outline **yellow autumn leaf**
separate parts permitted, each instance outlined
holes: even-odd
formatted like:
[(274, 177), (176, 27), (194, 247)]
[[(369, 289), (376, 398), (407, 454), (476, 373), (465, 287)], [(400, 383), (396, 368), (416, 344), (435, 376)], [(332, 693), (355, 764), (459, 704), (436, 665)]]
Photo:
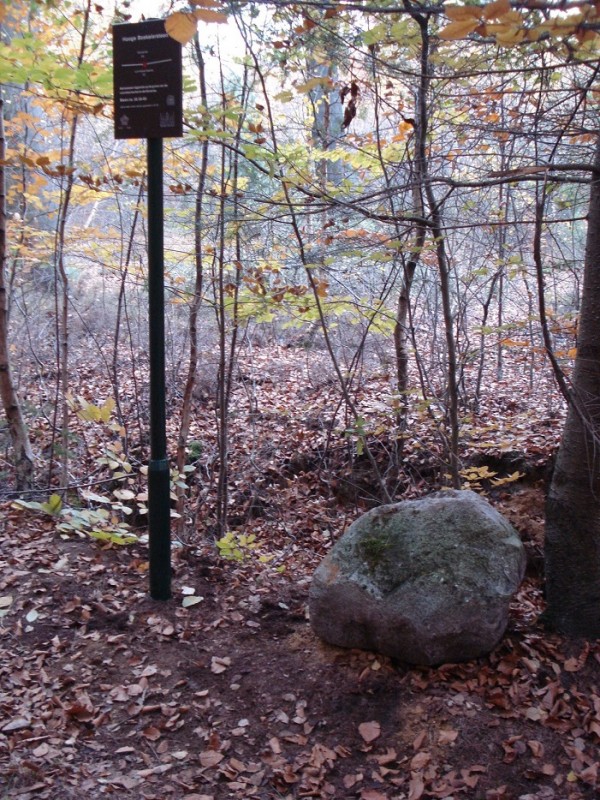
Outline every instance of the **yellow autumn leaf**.
[(324, 77), (314, 77), (302, 84), (295, 85), (296, 90), (301, 93), (307, 93), (313, 89), (319, 86), (323, 86), (327, 88), (332, 88), (333, 84), (330, 78)]
[(576, 32), (576, 36), (579, 43), (580, 44), (593, 41), (597, 35), (596, 31), (590, 30), (580, 30)]
[(550, 34), (550, 36), (565, 36), (575, 32), (578, 26), (569, 20), (568, 21), (562, 20), (551, 20), (538, 26), (538, 28), (541, 32)]
[(196, 9), (193, 14), (197, 20), (208, 23), (226, 23), (228, 20), (227, 14), (214, 10), (201, 8), (203, 9)]
[(464, 21), (468, 20), (479, 19), (481, 12), (481, 7), (477, 6), (448, 5), (444, 7), (444, 14), (450, 19), (454, 21)]
[(543, 33), (544, 32), (536, 28), (532, 28), (527, 31), (527, 40), (533, 42), (537, 42)]
[(512, 25), (510, 26), (506, 26), (505, 30), (496, 33), (496, 43), (504, 45), (511, 45), (518, 44), (524, 41), (526, 37), (526, 31), (522, 28)]
[(101, 421), (105, 422), (109, 422), (112, 414), (116, 406), (115, 400), (110, 396), (105, 402), (99, 409), (99, 416)]
[(495, 37), (498, 42), (506, 39), (510, 40), (517, 32), (521, 32), (523, 34), (522, 38), (524, 38), (526, 34), (525, 29), (520, 26), (506, 22), (501, 22), (497, 23), (486, 23), (485, 30), (486, 35)]
[(479, 27), (480, 23), (478, 18), (469, 17), (468, 19), (451, 22), (439, 32), (439, 37), (446, 40), (457, 40), (465, 37)]
[(505, 14), (504, 14), (502, 18), (503, 22), (512, 22), (517, 24), (524, 25), (524, 19), (522, 15), (517, 11), (512, 10)]
[(510, 0), (495, 0), (495, 1), (487, 5), (483, 9), (483, 15), (484, 19), (502, 18), (503, 16), (511, 11)]
[(174, 12), (167, 17), (165, 21), (165, 29), (169, 36), (184, 45), (191, 41), (197, 30), (197, 21), (194, 14), (179, 12)]
[[(597, 33), (593, 38), (581, 42), (576, 52), (576, 57), (578, 60), (595, 59), (597, 60), (600, 49), (600, 37)], [(581, 139), (584, 141), (589, 141), (592, 139)]]

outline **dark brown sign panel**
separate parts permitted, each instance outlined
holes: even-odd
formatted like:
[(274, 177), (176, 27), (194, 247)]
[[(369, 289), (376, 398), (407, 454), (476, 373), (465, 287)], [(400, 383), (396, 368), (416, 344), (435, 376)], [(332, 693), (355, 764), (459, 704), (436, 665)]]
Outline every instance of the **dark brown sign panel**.
[(181, 137), (183, 133), (182, 124), (182, 49), (180, 44), (166, 33), (163, 19), (113, 25), (114, 130), (116, 139)]

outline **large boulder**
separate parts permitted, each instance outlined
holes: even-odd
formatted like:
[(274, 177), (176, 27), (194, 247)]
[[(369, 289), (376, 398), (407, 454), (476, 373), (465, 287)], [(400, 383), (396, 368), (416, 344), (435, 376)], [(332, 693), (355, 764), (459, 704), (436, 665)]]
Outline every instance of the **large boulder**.
[(372, 650), (412, 664), (431, 665), (472, 659), (488, 652), (500, 641), (507, 624), (509, 604), (522, 579), (525, 568), (525, 551), (516, 531), (485, 499), (471, 491), (443, 491), (424, 498), (375, 508), (356, 520), (336, 544), (315, 572), (310, 591), (310, 618), (313, 629), (321, 638), (337, 646)]

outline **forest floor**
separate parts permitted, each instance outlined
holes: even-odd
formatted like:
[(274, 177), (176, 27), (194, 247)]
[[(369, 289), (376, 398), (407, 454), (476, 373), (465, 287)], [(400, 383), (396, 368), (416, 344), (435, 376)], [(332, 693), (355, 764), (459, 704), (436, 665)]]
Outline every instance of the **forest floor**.
[[(433, 668), (408, 667), (372, 653), (332, 648), (314, 637), (306, 614), (311, 574), (331, 544), (362, 508), (340, 491), (338, 478), (327, 470), (324, 479), (337, 493), (320, 495), (309, 456), (301, 452), (307, 438), (285, 420), (280, 424), (289, 440), (286, 480), (252, 484), (253, 491), (239, 494), (237, 508), (245, 501), (245, 531), (256, 530), (260, 548), (243, 552), (243, 560), (224, 560), (208, 536), (182, 541), (174, 550), (173, 600), (153, 602), (147, 594), (147, 549), (143, 542), (120, 548), (81, 538), (60, 538), (51, 520), (2, 505), (0, 555), (0, 797), (22, 800), (93, 800), (109, 796), (137, 800), (289, 800), (306, 797), (358, 800), (590, 800), (598, 796), (600, 755), (600, 644), (573, 643), (546, 631), (538, 621), (543, 605), (539, 557), (543, 532), (544, 488), (535, 474), (495, 491), (493, 501), (522, 534), (529, 556), (529, 572), (512, 605), (508, 631), (499, 646), (485, 658)], [(522, 423), (504, 415), (503, 429), (523, 432), (518, 449), (548, 457), (539, 441), (544, 421)], [(283, 473), (277, 457), (279, 423), (274, 402), (266, 422), (272, 443), (256, 475)], [(306, 405), (314, 415), (316, 405), (309, 395)], [(268, 510), (279, 492), (277, 513)], [(256, 467), (260, 453), (252, 452), (250, 461)]]
[[(1, 619), (0, 797), (20, 800), (113, 797), (152, 800), (275, 799), (309, 797), (354, 798), (361, 800), (480, 798), (487, 800), (556, 800), (597, 797), (600, 731), (600, 647), (567, 642), (545, 632), (536, 621), (542, 607), (539, 579), (528, 577), (514, 601), (509, 629), (502, 643), (485, 659), (433, 668), (408, 668), (371, 653), (341, 650), (321, 643), (312, 633), (305, 614), (312, 558), (288, 559), (285, 574), (249, 559), (247, 563), (224, 562), (210, 551), (177, 553), (173, 601), (155, 602), (147, 597), (144, 554), (135, 548), (105, 549), (95, 543), (59, 539), (49, 527), (24, 525), (14, 514), (6, 519), (2, 542), (1, 597), (12, 597), (8, 614)], [(535, 496), (531, 491), (514, 493), (519, 515), (535, 508)], [(204, 599), (186, 608), (181, 605), (186, 595)]]

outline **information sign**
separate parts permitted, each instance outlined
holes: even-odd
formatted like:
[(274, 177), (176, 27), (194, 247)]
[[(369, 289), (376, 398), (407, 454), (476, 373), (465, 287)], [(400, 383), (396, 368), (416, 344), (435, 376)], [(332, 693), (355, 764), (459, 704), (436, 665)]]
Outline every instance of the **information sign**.
[(114, 101), (115, 110), (114, 125), (116, 139), (179, 137), (183, 135), (182, 122), (182, 46), (167, 34), (163, 20), (148, 20), (137, 23), (117, 24), (113, 26), (113, 55)]

